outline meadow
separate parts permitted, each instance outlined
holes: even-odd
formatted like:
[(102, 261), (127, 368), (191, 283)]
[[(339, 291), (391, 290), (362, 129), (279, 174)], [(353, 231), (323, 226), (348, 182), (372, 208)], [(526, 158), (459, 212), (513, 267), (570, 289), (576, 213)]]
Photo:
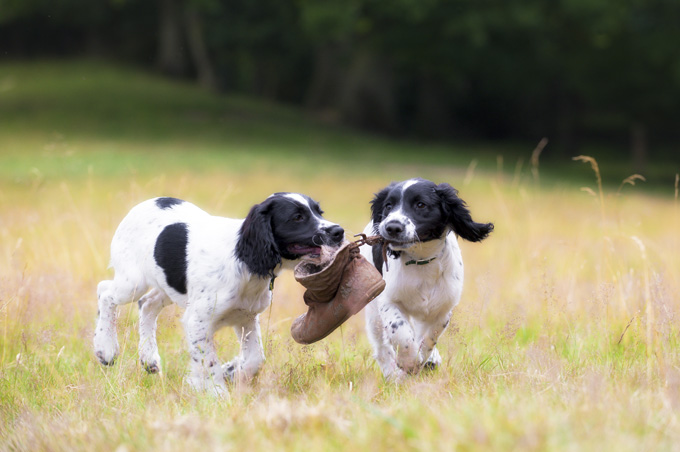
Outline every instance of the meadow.
[[(603, 177), (593, 159), (559, 162), (581, 178), (562, 180), (530, 159), (533, 146), (527, 147), (522, 160), (500, 159), (493, 145), (426, 144), (365, 135), (320, 122), (295, 110), (232, 96), (218, 96), (131, 69), (77, 62), (0, 63), (0, 450), (82, 450), (372, 450), (579, 450), (680, 450), (680, 218), (677, 181), (661, 181), (653, 193), (645, 191), (640, 180)], [(118, 332), (122, 352), (114, 367), (101, 368), (92, 351), (97, 282), (113, 276), (108, 267), (110, 239), (123, 216), (139, 201), (162, 194), (188, 199), (213, 214), (243, 218), (251, 206), (276, 191), (301, 191), (320, 201), (328, 219), (343, 224), (349, 236), (361, 231), (368, 220), (371, 195), (391, 181), (417, 176), (453, 184), (468, 203), (476, 221), (493, 221), (497, 227), (488, 240), (478, 244), (460, 242), (467, 272), (463, 297), (439, 345), (444, 365), (399, 384), (385, 382), (372, 358), (360, 314), (326, 339), (310, 346), (300, 346), (290, 338), (291, 319), (303, 312), (302, 289), (288, 273), (276, 280), (272, 307), (260, 316), (267, 360), (256, 380), (249, 386), (231, 388), (231, 398), (223, 400), (192, 392), (183, 382), (188, 360), (178, 307), (165, 308), (159, 319), (158, 338), (163, 374), (147, 376), (137, 357), (137, 305), (119, 308)], [(218, 333), (220, 357), (226, 361), (238, 351), (232, 330)]]

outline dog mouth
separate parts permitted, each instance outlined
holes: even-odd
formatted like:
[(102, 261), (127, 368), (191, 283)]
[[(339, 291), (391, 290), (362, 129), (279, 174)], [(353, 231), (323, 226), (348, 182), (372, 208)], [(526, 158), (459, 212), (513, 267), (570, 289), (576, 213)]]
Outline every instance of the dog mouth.
[(317, 257), (321, 255), (321, 247), (317, 246), (304, 245), (300, 244), (294, 244), (288, 246), (288, 250), (291, 254), (296, 255), (302, 256)]
[(402, 241), (390, 239), (385, 239), (384, 242), (389, 248), (396, 250), (402, 250), (410, 247), (417, 243), (416, 241)]
[(392, 247), (408, 247), (420, 241), (418, 238), (408, 239), (403, 238), (399, 237), (391, 237), (384, 234), (380, 233), (381, 238), (382, 237), (384, 244), (388, 245)]

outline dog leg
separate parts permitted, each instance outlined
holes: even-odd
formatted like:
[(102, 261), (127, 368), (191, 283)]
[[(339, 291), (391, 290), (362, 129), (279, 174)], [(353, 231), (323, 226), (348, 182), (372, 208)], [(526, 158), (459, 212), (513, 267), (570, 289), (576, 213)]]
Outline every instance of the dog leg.
[(379, 310), (382, 305), (379, 298), (365, 307), (365, 312), (366, 328), (367, 336), (374, 352), (374, 357), (378, 364), (385, 379), (392, 381), (400, 379), (404, 373), (397, 365), (396, 358), (396, 354), (393, 348), (385, 334), (386, 332), (383, 326), (382, 320), (379, 314)]
[(442, 361), (440, 354), (436, 348), (436, 344), (440, 336), (449, 324), (451, 314), (450, 311), (444, 319), (438, 319), (430, 323), (416, 322), (418, 342), (419, 342), (419, 360), (422, 364), (421, 366), (430, 370), (434, 370)]
[(214, 329), (211, 317), (211, 313), (206, 310), (194, 309), (193, 306), (206, 306), (200, 301), (189, 302), (189, 306), (184, 315), (183, 319), (188, 345), (190, 357), (190, 374), (185, 381), (196, 391), (209, 391), (218, 396), (228, 397), (228, 392), (214, 343)]
[(239, 340), (241, 349), (240, 354), (231, 361), (223, 366), (223, 370), (226, 377), (237, 383), (242, 383), (249, 382), (258, 372), (265, 359), (261, 336), (261, 332), (259, 322), (259, 315), (254, 317), (238, 326), (233, 326)]
[(122, 305), (132, 302), (146, 291), (146, 286), (141, 284), (136, 283), (130, 279), (117, 276), (112, 280), (106, 280), (100, 282), (97, 289), (98, 301), (98, 316), (93, 340), (95, 355), (103, 365), (112, 365), (119, 353), (119, 346), (117, 338), (116, 323), (116, 310), (118, 305)]
[(407, 318), (395, 304), (384, 304), (380, 310), (380, 315), (385, 335), (388, 339), (393, 349), (396, 353), (396, 363), (397, 367), (407, 373), (414, 373), (418, 371), (418, 350), (416, 343), (415, 334), (413, 328)]
[(145, 370), (149, 373), (158, 373), (161, 369), (161, 360), (158, 352), (158, 348), (156, 338), (157, 318), (161, 310), (166, 306), (170, 304), (169, 300), (161, 290), (155, 288), (141, 298), (138, 302), (140, 309), (139, 332), (139, 352), (140, 362)]

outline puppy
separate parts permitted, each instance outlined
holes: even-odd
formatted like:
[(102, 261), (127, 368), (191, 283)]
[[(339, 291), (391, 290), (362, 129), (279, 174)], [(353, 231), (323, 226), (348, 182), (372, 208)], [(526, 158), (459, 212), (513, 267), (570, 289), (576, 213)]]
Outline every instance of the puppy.
[[(264, 360), (258, 315), (270, 305), (274, 278), (284, 269), (292, 269), (301, 258), (319, 255), (323, 245), (337, 247), (344, 239), (344, 229), (324, 219), (319, 204), (307, 196), (293, 193), (276, 193), (252, 208), (244, 220), (212, 216), (190, 203), (174, 198), (158, 198), (145, 201), (133, 208), (123, 220), (114, 235), (111, 246), (111, 264), (115, 271), (114, 279), (100, 282), (97, 289), (99, 312), (94, 338), (94, 353), (103, 365), (112, 365), (119, 352), (115, 323), (117, 306), (137, 300), (140, 308), (139, 335), (139, 353), (141, 364), (149, 373), (160, 372), (160, 360), (156, 340), (156, 321), (160, 311), (172, 302), (185, 309), (183, 323), (190, 355), (190, 373), (186, 381), (195, 389), (226, 393), (225, 378), (248, 380), (256, 374)], [(216, 331), (226, 325), (233, 327), (240, 342), (240, 354), (221, 368), (213, 338)]]
[(367, 333), (383, 375), (389, 379), (399, 379), (405, 375), (419, 372), (425, 366), (433, 368), (442, 362), (436, 347), (438, 338), (448, 326), (452, 311), (460, 300), (463, 284), (463, 262), (457, 241), (458, 237), (475, 242), (485, 239), (493, 229), (493, 223), (477, 223), (473, 221), (464, 201), (457, 196), (457, 191), (446, 183), (437, 185), (430, 181), (421, 179), (412, 179), (390, 185), (377, 193), (371, 202), (372, 220), (364, 231), (367, 235), (378, 234), (384, 239), (383, 244), (362, 247), (361, 252), (382, 274), (386, 282), (385, 291), (366, 307)]

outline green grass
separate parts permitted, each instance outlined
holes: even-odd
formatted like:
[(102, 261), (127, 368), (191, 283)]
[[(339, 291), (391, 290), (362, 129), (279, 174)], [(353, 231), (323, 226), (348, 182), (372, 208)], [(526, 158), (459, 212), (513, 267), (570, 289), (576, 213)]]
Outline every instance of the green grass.
[(30, 170), (25, 161), (25, 152), (38, 153), (47, 173), (72, 176), (85, 174), (91, 161), (96, 175), (126, 173), (133, 160), (137, 171), (152, 172), (170, 159), (170, 167), (185, 166), (199, 170), (229, 164), (228, 171), (255, 165), (275, 166), (293, 161), (304, 172), (312, 171), (321, 163), (343, 164), (343, 169), (373, 165), (408, 159), (414, 164), (438, 164), (443, 158), (446, 162), (469, 163), (469, 151), (445, 146), (427, 146), (427, 153), (415, 151), (423, 145), (410, 142), (402, 143), (350, 132), (340, 127), (323, 125), (292, 109), (236, 97), (219, 97), (192, 86), (160, 79), (148, 74), (87, 62), (78, 62), (65, 65), (51, 63), (9, 64), (0, 69), (0, 93), (3, 130), (0, 134), (5, 152), (14, 156), (3, 167), (3, 174), (27, 174)]
[[(179, 167), (197, 170), (216, 169), (239, 172), (256, 166), (270, 168), (288, 165), (300, 175), (306, 175), (322, 166), (336, 168), (339, 172), (370, 173), (381, 167), (394, 171), (405, 165), (419, 167), (457, 167), (463, 170), (502, 171), (512, 178), (518, 175), (530, 178), (530, 154), (536, 143), (530, 140), (512, 143), (426, 143), (409, 140), (395, 140), (349, 131), (343, 127), (327, 124), (298, 110), (242, 97), (214, 95), (191, 85), (165, 80), (137, 70), (88, 61), (73, 61), (65, 64), (51, 61), (39, 61), (27, 63), (5, 63), (0, 66), (0, 151), (4, 156), (0, 177), (29, 182), (46, 177), (120, 176), (135, 172), (150, 173)], [(590, 175), (568, 157), (550, 158), (550, 142), (541, 160), (542, 183), (552, 186), (567, 183), (581, 185), (590, 181)], [(582, 151), (601, 160), (606, 184), (617, 187), (623, 179), (634, 172), (624, 150), (589, 146)], [(652, 162), (644, 185), (668, 196), (677, 165), (667, 162)]]
[[(590, 166), (566, 161), (583, 174), (562, 182), (541, 168), (539, 185), (525, 163), (517, 174), (508, 158), (498, 172), (495, 154), (516, 150), (515, 146), (422, 144), (359, 134), (309, 118), (297, 111), (246, 99), (218, 96), (130, 69), (89, 62), (0, 63), (0, 450), (462, 450), (677, 450), (680, 443), (680, 339), (677, 326), (680, 313), (680, 214), (672, 180), (659, 198), (631, 185), (616, 193), (620, 180), (606, 180), (601, 200)], [(130, 207), (147, 198), (163, 194), (185, 198), (216, 214), (242, 218), (252, 204), (279, 190), (300, 190), (320, 200), (329, 219), (340, 222), (351, 235), (362, 230), (368, 218), (368, 200), (387, 182), (414, 176), (453, 183), (471, 207), (474, 219), (496, 222), (496, 231), (482, 244), (461, 243), (466, 265), (465, 290), (452, 322), (439, 344), (445, 363), (437, 371), (418, 375), (400, 385), (384, 382), (372, 358), (359, 315), (322, 342), (304, 348), (293, 342), (288, 331), (293, 318), (303, 312), (302, 289), (289, 274), (277, 279), (272, 307), (261, 318), (267, 360), (255, 382), (245, 387), (232, 387), (229, 401), (194, 393), (183, 383), (188, 361), (178, 307), (169, 307), (160, 315), (158, 339), (164, 374), (148, 376), (137, 362), (137, 307), (131, 304), (119, 310), (120, 358), (112, 368), (102, 368), (94, 358), (91, 345), (96, 309), (96, 282), (109, 278), (108, 247), (115, 228)], [(231, 330), (218, 333), (219, 355), (226, 361), (239, 351)]]

